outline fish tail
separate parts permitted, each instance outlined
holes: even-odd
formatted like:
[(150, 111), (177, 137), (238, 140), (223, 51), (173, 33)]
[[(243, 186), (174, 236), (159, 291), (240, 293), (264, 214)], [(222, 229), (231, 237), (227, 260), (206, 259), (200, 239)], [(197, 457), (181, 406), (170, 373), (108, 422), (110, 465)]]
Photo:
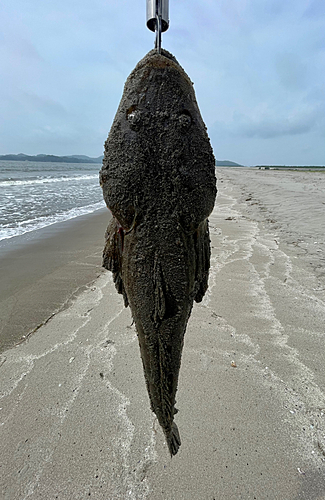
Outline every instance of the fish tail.
[(179, 433), (178, 428), (175, 422), (174, 423), (173, 421), (172, 426), (170, 431), (166, 436), (167, 443), (171, 457), (177, 454), (179, 447), (181, 444), (181, 442)]

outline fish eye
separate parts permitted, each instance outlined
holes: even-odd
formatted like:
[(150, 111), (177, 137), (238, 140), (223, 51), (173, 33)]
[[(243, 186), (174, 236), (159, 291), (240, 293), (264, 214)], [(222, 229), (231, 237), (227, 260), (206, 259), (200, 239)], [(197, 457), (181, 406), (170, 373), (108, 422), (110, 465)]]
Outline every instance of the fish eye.
[(141, 113), (133, 104), (127, 111), (126, 116), (127, 120), (129, 123), (131, 128), (133, 129), (137, 129), (139, 126), (141, 122)]
[(192, 118), (190, 114), (187, 110), (184, 110), (179, 116), (178, 120), (181, 127), (185, 129), (189, 128), (192, 122)]

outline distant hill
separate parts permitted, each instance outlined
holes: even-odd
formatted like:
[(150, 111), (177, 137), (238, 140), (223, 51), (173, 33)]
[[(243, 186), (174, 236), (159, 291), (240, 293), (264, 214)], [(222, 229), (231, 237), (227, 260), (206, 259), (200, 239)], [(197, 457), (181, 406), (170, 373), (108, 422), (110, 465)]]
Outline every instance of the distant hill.
[(45, 162), (53, 162), (76, 163), (101, 163), (104, 156), (100, 156), (95, 158), (89, 157), (85, 155), (80, 155), (60, 156), (40, 154), (33, 156), (21, 153), (19, 154), (14, 154), (0, 155), (0, 160), (15, 161), (22, 161)]
[(237, 163), (227, 160), (216, 160), (216, 166), (227, 166), (238, 167), (242, 167), (244, 166)]
[(317, 165), (319, 166), (308, 165), (302, 166), (304, 165), (299, 165), (295, 166), (291, 165), (257, 165), (253, 168), (256, 168), (266, 170), (270, 169), (277, 170), (284, 169), (282, 170), (299, 169), (306, 169), (311, 170), (315, 169), (318, 170), (325, 169), (325, 166)]
[(92, 158), (94, 157), (89, 157), (85, 155), (69, 155), (68, 157), (74, 158), (82, 160), (86, 160), (88, 163), (90, 159), (93, 163), (101, 163), (103, 158), (103, 155), (102, 155), (98, 157)]
[[(102, 163), (103, 155), (96, 157), (89, 157), (85, 155), (77, 155), (61, 156), (40, 154), (32, 156), (21, 153), (19, 154), (14, 154), (0, 155), (0, 160), (15, 161), (22, 161), (45, 162), (53, 162), (76, 163)], [(216, 160), (216, 166), (243, 167), (243, 165), (227, 160)]]

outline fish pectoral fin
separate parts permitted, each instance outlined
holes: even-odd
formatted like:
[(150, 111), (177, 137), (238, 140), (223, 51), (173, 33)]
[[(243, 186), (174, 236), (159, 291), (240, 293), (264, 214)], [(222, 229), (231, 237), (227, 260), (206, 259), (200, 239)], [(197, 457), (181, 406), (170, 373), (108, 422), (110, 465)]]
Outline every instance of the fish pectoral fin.
[(171, 456), (171, 457), (177, 454), (179, 448), (181, 444), (180, 436), (179, 433), (178, 428), (175, 422), (173, 422), (172, 425), (170, 433), (166, 436), (167, 443)]
[(105, 246), (103, 252), (103, 257), (102, 266), (113, 273), (113, 279), (117, 292), (123, 295), (125, 308), (129, 305), (121, 274), (123, 246), (123, 239), (124, 235), (123, 230), (115, 217), (113, 217), (108, 226), (105, 235)]
[(153, 320), (156, 325), (159, 325), (164, 319), (168, 319), (174, 317), (179, 311), (179, 307), (175, 298), (168, 284), (163, 272), (159, 254), (156, 252), (155, 256), (153, 273), (154, 297), (154, 307)]
[(153, 317), (155, 324), (159, 324), (163, 319), (165, 315), (166, 305), (165, 300), (164, 285), (164, 281), (159, 256), (156, 251), (155, 256), (153, 273), (154, 293), (154, 313)]
[(196, 290), (195, 294), (194, 299), (197, 303), (201, 302), (206, 292), (208, 287), (208, 283), (210, 263), (211, 250), (210, 249), (210, 242), (208, 220), (205, 220), (200, 227), (195, 235), (195, 242), (196, 264)]

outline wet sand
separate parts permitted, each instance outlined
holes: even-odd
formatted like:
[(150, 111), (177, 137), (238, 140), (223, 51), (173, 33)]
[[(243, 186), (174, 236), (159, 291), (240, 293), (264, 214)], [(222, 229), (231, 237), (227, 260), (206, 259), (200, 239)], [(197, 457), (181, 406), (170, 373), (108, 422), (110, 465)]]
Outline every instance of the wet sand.
[[(317, 250), (322, 248), (322, 210), (317, 220), (315, 212), (321, 180), (310, 180), (310, 192), (302, 187), (308, 183), (291, 172), (266, 172), (243, 169), (218, 169), (219, 191), (216, 207), (210, 218), (212, 253), (210, 288), (202, 303), (195, 306), (186, 332), (177, 399), (178, 413), (175, 418), (183, 441), (178, 454), (170, 460), (163, 434), (149, 407), (136, 335), (129, 311), (116, 293), (109, 273), (104, 273), (72, 302), (19, 346), (4, 352), (0, 358), (0, 406), (1, 476), (0, 499), (135, 499), (162, 500), (241, 499), (317, 500), (325, 498), (325, 395), (324, 357), (325, 279), (321, 267), (325, 255)], [(305, 210), (310, 202), (310, 224), (299, 225), (300, 210)], [(303, 194), (294, 201), (299, 184)], [(275, 186), (273, 192), (265, 187), (267, 182)]]
[(101, 256), (104, 243), (104, 233), (110, 217), (108, 210), (104, 209), (93, 214), (50, 226), (18, 237), (0, 241), (0, 315), (1, 319), (0, 328), (0, 352), (13, 346), (22, 340), (59, 310), (66, 306), (85, 286), (94, 280), (102, 273), (101, 262)]

